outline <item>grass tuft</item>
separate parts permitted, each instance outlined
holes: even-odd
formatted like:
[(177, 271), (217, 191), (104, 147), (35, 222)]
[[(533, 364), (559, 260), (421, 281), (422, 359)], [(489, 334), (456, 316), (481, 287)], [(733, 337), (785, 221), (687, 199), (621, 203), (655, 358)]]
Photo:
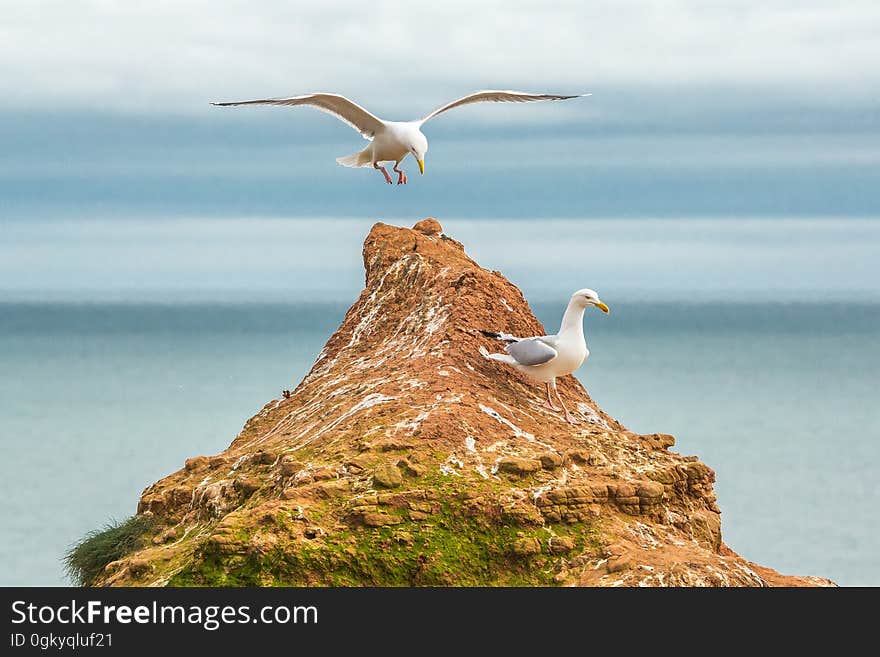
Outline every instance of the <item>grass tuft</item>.
[(109, 562), (117, 560), (138, 549), (144, 545), (144, 536), (153, 525), (153, 519), (142, 516), (133, 516), (121, 521), (110, 520), (103, 529), (91, 531), (65, 554), (64, 561), (65, 571), (72, 582), (78, 586), (90, 586)]

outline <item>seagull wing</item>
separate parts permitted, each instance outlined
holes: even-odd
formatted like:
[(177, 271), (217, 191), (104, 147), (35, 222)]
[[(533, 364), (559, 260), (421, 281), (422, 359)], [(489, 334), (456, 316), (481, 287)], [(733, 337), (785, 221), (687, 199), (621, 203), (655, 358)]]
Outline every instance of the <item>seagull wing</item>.
[(317, 93), (293, 97), (232, 102), (215, 102), (210, 104), (217, 106), (266, 105), (295, 106), (302, 105), (312, 106), (341, 120), (359, 132), (365, 139), (371, 139), (384, 125), (383, 121), (357, 104), (341, 95), (326, 93)]
[(454, 108), (470, 104), (484, 102), (513, 102), (518, 103), (551, 100), (564, 100), (589, 95), (591, 94), (575, 95), (535, 94), (515, 91), (495, 90), (487, 90), (473, 93), (453, 101), (436, 109), (418, 122), (422, 124), (442, 113)]
[(555, 336), (545, 336), (541, 337), (526, 338), (506, 345), (506, 351), (521, 365), (532, 366), (546, 363), (557, 357), (558, 353), (556, 349), (548, 343), (555, 343)]

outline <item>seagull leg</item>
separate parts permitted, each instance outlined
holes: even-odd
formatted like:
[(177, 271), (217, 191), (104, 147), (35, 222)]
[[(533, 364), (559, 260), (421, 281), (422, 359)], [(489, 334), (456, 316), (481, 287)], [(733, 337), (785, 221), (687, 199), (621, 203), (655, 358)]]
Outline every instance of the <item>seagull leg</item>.
[(555, 380), (553, 382), (553, 388), (565, 414), (565, 420), (570, 424), (577, 424), (578, 422), (575, 417), (571, 414), (565, 406), (564, 402), (561, 397), (558, 391)]
[(379, 165), (378, 163), (374, 162), (373, 165), (374, 168), (381, 171), (385, 179), (388, 184), (393, 184), (392, 179), (385, 168), (385, 167)]
[(398, 168), (400, 162), (396, 162), (392, 170), (398, 174), (398, 179), (397, 184), (407, 184), (407, 177), (404, 171)]
[(560, 407), (556, 406), (552, 400), (551, 395), (551, 385), (548, 381), (545, 385), (546, 386), (547, 400), (544, 404), (544, 407), (554, 411), (558, 411), (562, 410)]

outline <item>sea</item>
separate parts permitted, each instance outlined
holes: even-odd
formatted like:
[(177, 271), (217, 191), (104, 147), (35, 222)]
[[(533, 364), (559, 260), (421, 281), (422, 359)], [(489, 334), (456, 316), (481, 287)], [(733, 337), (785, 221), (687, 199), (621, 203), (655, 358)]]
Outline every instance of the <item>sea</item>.
[[(577, 375), (600, 406), (635, 432), (674, 434), (678, 453), (697, 455), (715, 470), (724, 541), (748, 559), (786, 573), (827, 577), (842, 585), (880, 585), (880, 476), (880, 221), (872, 218), (709, 218), (442, 220), (444, 230), (486, 268), (500, 270), (522, 289), (540, 320), (554, 332), (571, 291), (583, 287), (597, 288), (612, 314), (588, 313), (584, 323), (591, 356)], [(223, 451), (252, 414), (303, 377), (363, 286), (361, 242), (376, 218), (109, 218), (1, 220), (0, 225), (0, 469), (4, 493), (0, 513), (0, 585), (67, 585), (61, 558), (85, 533), (133, 514), (142, 488), (182, 466), (186, 457)], [(384, 219), (410, 225), (420, 217)]]

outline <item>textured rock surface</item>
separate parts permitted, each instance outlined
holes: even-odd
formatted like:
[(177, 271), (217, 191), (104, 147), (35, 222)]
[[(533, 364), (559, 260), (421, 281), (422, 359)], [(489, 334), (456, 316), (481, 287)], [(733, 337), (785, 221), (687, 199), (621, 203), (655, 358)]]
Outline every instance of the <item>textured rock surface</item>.
[(635, 585), (826, 585), (830, 581), (809, 577), (787, 577), (748, 562), (723, 544), (712, 470), (696, 458), (671, 453), (672, 436), (633, 434), (598, 408), (573, 376), (560, 381), (560, 391), (581, 422), (573, 427), (542, 406), (542, 389), (506, 367), (480, 357), (479, 346), (496, 347), (473, 329), (494, 328), (521, 335), (543, 332), (519, 290), (499, 273), (482, 269), (465, 254), (461, 244), (443, 235), (439, 223), (429, 218), (408, 229), (376, 224), (364, 243), (366, 287), (295, 392), (267, 403), (220, 456), (189, 458), (182, 469), (145, 489), (137, 511), (158, 521), (146, 548), (108, 565), (96, 583), (120, 585)]

